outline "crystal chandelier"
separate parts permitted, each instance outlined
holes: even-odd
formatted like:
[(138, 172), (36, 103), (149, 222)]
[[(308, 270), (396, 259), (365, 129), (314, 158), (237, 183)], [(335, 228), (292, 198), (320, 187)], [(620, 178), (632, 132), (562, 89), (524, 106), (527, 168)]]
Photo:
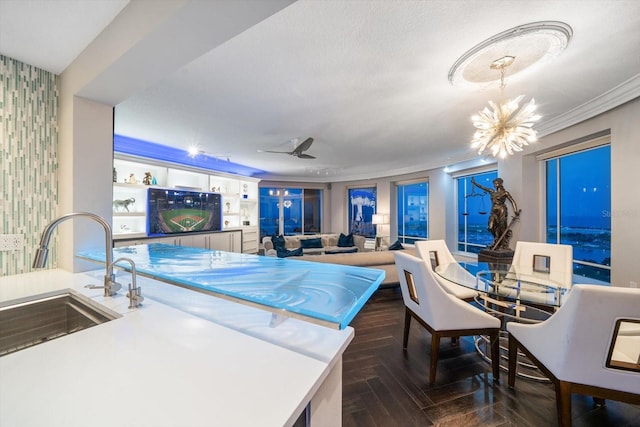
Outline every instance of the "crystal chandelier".
[(478, 154), (482, 154), (485, 149), (489, 148), (494, 157), (499, 156), (504, 159), (507, 154), (511, 155), (515, 152), (523, 151), (523, 147), (537, 140), (536, 131), (531, 127), (541, 116), (535, 114), (536, 107), (534, 98), (520, 108), (520, 103), (524, 96), (521, 95), (514, 99), (505, 100), (504, 95), (505, 82), (504, 82), (505, 68), (512, 64), (516, 57), (512, 56), (506, 56), (493, 62), (489, 68), (501, 71), (501, 100), (499, 104), (489, 100), (489, 105), (471, 118), (476, 131), (473, 136), (471, 143), (472, 148), (478, 149)]

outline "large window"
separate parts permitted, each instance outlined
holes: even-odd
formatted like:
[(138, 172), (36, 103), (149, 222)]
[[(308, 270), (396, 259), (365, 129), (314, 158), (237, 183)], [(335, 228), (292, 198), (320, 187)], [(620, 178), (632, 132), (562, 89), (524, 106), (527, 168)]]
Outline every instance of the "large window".
[(398, 239), (403, 243), (412, 244), (420, 240), (426, 240), (428, 237), (428, 207), (429, 187), (427, 181), (409, 183), (399, 183), (396, 185), (397, 203), (397, 233)]
[(290, 235), (301, 234), (312, 234), (319, 233), (321, 229), (321, 214), (322, 210), (321, 195), (321, 190), (315, 189), (287, 188), (260, 188), (260, 241), (265, 236), (270, 236), (276, 234)]
[(484, 172), (459, 177), (456, 179), (457, 187), (457, 208), (458, 230), (458, 250), (463, 252), (478, 253), (482, 249), (491, 245), (493, 241), (493, 237), (491, 233), (487, 228), (489, 215), (491, 210), (491, 203), (490, 196), (484, 191), (475, 186), (471, 182), (472, 177), (479, 184), (485, 187), (493, 187), (493, 181), (497, 176), (497, 170)]
[(546, 210), (547, 242), (554, 243), (568, 244), (573, 246), (574, 274), (610, 283), (611, 247), (611, 195), (610, 178), (611, 174), (610, 145), (605, 145), (552, 158), (546, 160)]

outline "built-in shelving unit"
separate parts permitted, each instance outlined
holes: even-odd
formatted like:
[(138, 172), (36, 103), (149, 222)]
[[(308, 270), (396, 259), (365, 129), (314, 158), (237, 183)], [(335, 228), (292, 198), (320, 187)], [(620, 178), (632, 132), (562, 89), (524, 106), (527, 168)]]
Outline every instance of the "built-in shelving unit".
[[(258, 180), (252, 178), (201, 170), (170, 164), (164, 164), (153, 160), (121, 158), (116, 154), (114, 162), (113, 205), (113, 232), (116, 245), (142, 243), (148, 243), (152, 238), (154, 242), (164, 241), (183, 246), (193, 246), (249, 253), (258, 253)], [(183, 235), (174, 237), (148, 238), (146, 233), (147, 219), (146, 215), (147, 201), (147, 190), (150, 186), (163, 188), (214, 192), (222, 195), (222, 232), (206, 233), (208, 237), (196, 237), (203, 234)]]

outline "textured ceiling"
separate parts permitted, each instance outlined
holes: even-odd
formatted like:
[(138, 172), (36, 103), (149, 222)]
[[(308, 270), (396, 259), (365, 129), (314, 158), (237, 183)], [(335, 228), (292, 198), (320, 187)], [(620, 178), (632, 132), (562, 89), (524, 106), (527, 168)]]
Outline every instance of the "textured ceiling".
[[(184, 148), (194, 144), (207, 154), (266, 171), (262, 178), (305, 181), (337, 181), (394, 175), (443, 166), (477, 157), (468, 144), (474, 130), (469, 117), (499, 95), (497, 83), (460, 87), (449, 84), (448, 70), (460, 56), (475, 45), (503, 31), (531, 22), (552, 20), (566, 22), (573, 30), (573, 37), (566, 50), (557, 58), (508, 77), (505, 95), (535, 97), (543, 118), (538, 126), (544, 132), (555, 130), (570, 116), (569, 125), (599, 111), (588, 105), (608, 98), (611, 90), (631, 94), (611, 102), (622, 102), (638, 95), (640, 74), (640, 1), (393, 1), (299, 0), (166, 76), (160, 82), (116, 105), (115, 130), (117, 134)], [(292, 151), (296, 139), (301, 141), (311, 136), (316, 141), (307, 152), (317, 159), (301, 159), (283, 154), (259, 153), (259, 149)], [(37, 66), (36, 60), (24, 60)]]
[(0, 53), (4, 55), (38, 67), (59, 75), (111, 21), (129, 2), (129, 0), (94, 0), (90, 1), (68, 0), (0, 0)]

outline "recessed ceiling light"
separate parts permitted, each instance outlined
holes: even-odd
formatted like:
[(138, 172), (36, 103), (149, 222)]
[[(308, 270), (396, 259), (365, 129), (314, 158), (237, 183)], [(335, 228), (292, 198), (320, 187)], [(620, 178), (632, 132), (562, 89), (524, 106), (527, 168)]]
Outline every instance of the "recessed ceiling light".
[(200, 150), (200, 147), (196, 144), (192, 145), (190, 145), (187, 149), (187, 150), (189, 157), (194, 158), (199, 154), (200, 154), (204, 153)]

